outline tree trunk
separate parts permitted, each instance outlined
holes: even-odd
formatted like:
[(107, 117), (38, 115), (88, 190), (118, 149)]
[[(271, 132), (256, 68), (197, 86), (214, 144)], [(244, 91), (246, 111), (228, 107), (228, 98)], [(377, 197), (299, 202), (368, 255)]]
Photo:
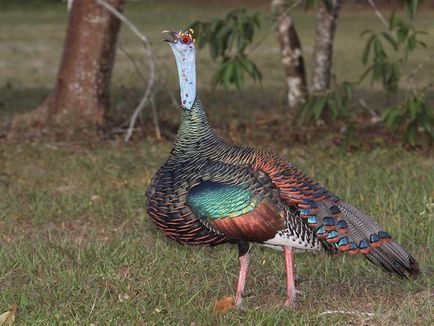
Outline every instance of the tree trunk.
[[(105, 121), (105, 115), (110, 105), (110, 86), (111, 76), (116, 50), (116, 43), (121, 24), (120, 20), (107, 11), (94, 0), (74, 0), (70, 11), (66, 37), (61, 61), (55, 85), (52, 91), (37, 110), (28, 115), (28, 124), (56, 133), (61, 133), (67, 136), (88, 131), (94, 133)], [(125, 0), (108, 0), (108, 2), (121, 12), (125, 4)]]
[(312, 85), (312, 90), (315, 92), (324, 92), (330, 88), (331, 74), (333, 51), (333, 43), (337, 22), (338, 14), (342, 5), (343, 0), (332, 0), (333, 8), (330, 13), (322, 2), (318, 3), (317, 16), (317, 25), (314, 49)]
[(283, 0), (272, 0), (271, 7), (272, 11), (277, 17), (277, 25), (276, 32), (281, 48), (281, 59), (285, 75), (288, 88), (288, 103), (290, 108), (294, 109), (300, 106), (305, 100), (307, 93), (306, 75), (300, 40), (297, 33), (291, 16), (286, 12), (285, 1)]

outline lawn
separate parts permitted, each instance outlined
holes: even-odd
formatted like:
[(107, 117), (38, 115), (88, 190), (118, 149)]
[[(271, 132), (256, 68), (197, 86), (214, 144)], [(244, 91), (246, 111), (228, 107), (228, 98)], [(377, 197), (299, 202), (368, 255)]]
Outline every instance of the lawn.
[[(126, 145), (116, 138), (90, 144), (70, 143), (0, 143), (0, 314), (16, 303), (18, 307), (16, 324), (21, 325), (133, 325), (176, 324), (187, 325), (244, 324), (261, 325), (432, 325), (434, 297), (434, 156), (432, 152), (408, 150), (375, 134), (367, 146), (364, 139), (356, 139), (352, 150), (336, 144), (336, 133), (328, 133), (323, 137), (304, 136), (302, 143), (287, 135), (296, 127), (282, 120), (284, 89), (281, 75), (278, 48), (272, 36), (266, 38), (254, 55), (264, 73), (262, 85), (249, 84), (241, 94), (213, 91), (209, 86), (212, 64), (205, 50), (199, 54), (199, 92), (206, 105), (211, 122), (220, 133), (233, 142), (262, 147), (277, 152), (300, 167), (347, 201), (372, 215), (419, 260), (422, 276), (414, 280), (402, 280), (377, 268), (361, 257), (344, 256), (332, 257), (325, 254), (296, 254), (296, 285), (300, 292), (295, 309), (282, 309), (285, 292), (283, 256), (277, 252), (257, 247), (253, 250), (251, 271), (247, 281), (248, 296), (243, 307), (221, 315), (214, 313), (214, 304), (218, 299), (235, 293), (238, 264), (236, 248), (226, 245), (214, 248), (196, 248), (181, 246), (167, 240), (155, 228), (146, 214), (145, 192), (150, 179), (169, 153), (180, 114), (170, 103), (169, 91), (177, 96), (175, 66), (167, 46), (159, 42), (161, 30), (179, 28), (196, 19), (206, 19), (215, 14), (223, 15), (229, 7), (215, 6), (211, 10), (188, 1), (181, 6), (173, 2), (150, 1), (146, 3), (129, 3), (127, 13), (150, 37), (161, 64), (158, 100), (164, 139), (156, 142), (152, 132), (136, 135), (135, 141)], [(63, 40), (66, 15), (63, 6), (20, 9), (12, 6), (0, 11), (0, 120), (6, 121), (16, 114), (32, 110), (46, 95), (53, 84)], [(365, 27), (382, 28), (368, 12), (347, 13), (342, 17), (336, 45), (335, 70), (337, 77), (355, 79), (360, 73), (361, 32)], [(113, 111), (127, 116), (139, 100), (142, 86), (126, 56), (119, 51), (113, 78)], [(299, 11), (296, 15), (307, 59), (311, 57), (314, 17)], [(379, 113), (384, 102), (380, 90), (365, 83), (358, 92)], [(124, 28), (120, 40), (121, 45), (139, 59), (142, 55), (140, 45)], [(434, 33), (433, 14), (424, 12), (418, 24)], [(422, 72), (419, 83), (433, 78), (434, 67), (431, 62)], [(422, 51), (416, 54), (408, 69), (425, 57)], [(152, 129), (151, 119), (145, 116), (142, 123)], [(332, 311), (353, 312), (347, 314)]]

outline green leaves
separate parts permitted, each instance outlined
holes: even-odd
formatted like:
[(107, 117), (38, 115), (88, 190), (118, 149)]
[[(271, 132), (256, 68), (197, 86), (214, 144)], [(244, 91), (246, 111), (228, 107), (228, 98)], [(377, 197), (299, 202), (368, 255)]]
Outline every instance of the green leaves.
[(244, 55), (240, 55), (238, 56), (232, 57), (223, 62), (213, 77), (213, 85), (214, 87), (219, 84), (224, 86), (226, 90), (230, 88), (231, 85), (235, 85), (238, 90), (241, 89), (244, 83), (244, 72), (254, 80), (261, 80), (262, 76), (261, 73), (256, 65)]
[(387, 32), (382, 32), (381, 35), (393, 48), (396, 52), (399, 48), (399, 44), (397, 40), (395, 40), (395, 39), (392, 35)]
[(192, 26), (198, 36), (198, 45), (200, 49), (209, 44), (211, 58), (215, 61), (220, 61), (221, 65), (213, 77), (213, 86), (222, 85), (227, 89), (234, 85), (239, 90), (244, 84), (244, 73), (254, 80), (261, 80), (261, 74), (257, 66), (249, 59), (245, 53), (246, 48), (252, 43), (256, 29), (261, 26), (262, 18), (260, 13), (249, 14), (245, 8), (239, 8), (228, 13), (225, 18), (221, 19), (216, 18), (208, 22), (195, 21)]
[(408, 54), (420, 47), (427, 48), (426, 44), (422, 41), (419, 40), (419, 36), (428, 34), (427, 32), (415, 30), (413, 26), (398, 17), (393, 13), (389, 21), (389, 29), (394, 33), (395, 37), (396, 46), (395, 50), (399, 50), (400, 45), (404, 47), (405, 55), (404, 60), (408, 60), (407, 59)]
[(401, 4), (404, 4), (407, 8), (408, 15), (411, 19), (414, 18), (415, 15), (421, 2), (423, 2), (423, 0), (400, 0)]
[(423, 131), (431, 142), (434, 141), (434, 109), (430, 106), (428, 104), (424, 95), (420, 93), (415, 93), (402, 103), (390, 108), (384, 113), (383, 120), (388, 128), (395, 130), (401, 127), (405, 129), (403, 141), (413, 146), (417, 145), (418, 141), (418, 131)]
[(348, 111), (348, 108), (352, 98), (352, 84), (348, 82), (345, 82), (335, 87), (335, 89), (324, 94), (314, 95), (310, 95), (306, 101), (300, 109), (297, 115), (298, 124), (305, 125), (314, 121), (318, 121), (321, 119), (336, 120), (345, 116)]
[[(362, 37), (368, 35), (367, 43), (362, 55), (362, 64), (367, 65), (371, 63), (359, 80), (363, 80), (368, 75), (372, 75), (372, 82), (381, 81), (384, 89), (388, 94), (397, 92), (401, 76), (400, 65), (408, 61), (408, 55), (419, 48), (427, 48), (426, 44), (418, 38), (422, 35), (426, 35), (426, 32), (415, 30), (411, 24), (392, 13), (389, 22), (389, 27), (387, 31), (376, 33), (368, 29), (362, 33)], [(433, 119), (433, 110), (426, 102), (425, 96), (415, 93), (402, 103), (389, 108), (383, 116), (383, 121), (389, 129), (397, 129), (402, 128), (405, 130), (403, 138), (404, 142), (414, 146), (417, 142), (418, 131), (422, 130), (428, 137), (431, 142), (434, 140)], [(416, 0), (401, 0), (408, 8), (409, 17), (413, 18), (417, 10), (420, 1)], [(390, 58), (390, 50), (401, 55), (401, 58), (395, 61)]]
[[(372, 59), (371, 64), (362, 75), (360, 81), (370, 74), (372, 77), (372, 82), (381, 81), (384, 89), (389, 93), (396, 93), (398, 89), (401, 75), (399, 63), (406, 62), (410, 53), (420, 47), (426, 48), (426, 44), (418, 39), (419, 35), (424, 35), (426, 32), (417, 31), (408, 23), (398, 17), (393, 13), (389, 20), (389, 30), (377, 33), (370, 30), (366, 30), (360, 35), (363, 37), (367, 35), (369, 36), (362, 55), (362, 63), (367, 66)], [(389, 49), (399, 53), (403, 53), (403, 56), (398, 61), (394, 61), (390, 58)]]

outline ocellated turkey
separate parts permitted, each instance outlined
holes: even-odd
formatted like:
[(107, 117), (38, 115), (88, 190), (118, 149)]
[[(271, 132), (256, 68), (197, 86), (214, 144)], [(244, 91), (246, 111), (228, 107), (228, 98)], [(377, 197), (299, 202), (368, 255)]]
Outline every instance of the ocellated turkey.
[(241, 304), (250, 257), (250, 248), (253, 243), (284, 251), (286, 272), (287, 293), (286, 306), (294, 302), (295, 294), (293, 264), (293, 250), (318, 250), (322, 248), (333, 253), (344, 252), (363, 255), (375, 264), (404, 277), (419, 274), (419, 267), (415, 259), (404, 249), (377, 223), (363, 212), (345, 203), (341, 199), (307, 176), (295, 166), (276, 155), (262, 150), (230, 144), (215, 134), (209, 125), (202, 104), (196, 95), (196, 83), (195, 42), (191, 29), (181, 32), (165, 32), (171, 35), (170, 40), (166, 40), (172, 49), (177, 63), (181, 94), (182, 120), (174, 145), (169, 157), (154, 176), (147, 191), (148, 203), (148, 213), (159, 229), (169, 238), (182, 244), (212, 246), (227, 243), (237, 244), (239, 250), (240, 268), (235, 304)]

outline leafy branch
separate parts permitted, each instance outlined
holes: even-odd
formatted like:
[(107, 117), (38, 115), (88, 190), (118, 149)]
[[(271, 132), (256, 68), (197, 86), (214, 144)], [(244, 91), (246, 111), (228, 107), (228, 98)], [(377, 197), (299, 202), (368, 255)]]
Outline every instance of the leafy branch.
[[(365, 78), (369, 73), (372, 73), (372, 82), (382, 80), (383, 87), (389, 94), (397, 91), (400, 78), (400, 64), (407, 62), (409, 54), (420, 48), (427, 48), (426, 43), (420, 40), (420, 35), (426, 35), (427, 33), (423, 31), (418, 31), (406, 21), (398, 17), (393, 13), (387, 23), (376, 7), (373, 0), (368, 0), (375, 12), (382, 22), (386, 25), (387, 31), (376, 33), (370, 30), (363, 31), (362, 36), (369, 35), (362, 58), (363, 65), (368, 65), (371, 54), (373, 63), (362, 76), (361, 80)], [(434, 109), (428, 103), (424, 94), (425, 90), (417, 90), (414, 85), (414, 75), (418, 72), (424, 63), (420, 63), (416, 69), (412, 71), (408, 77), (413, 86), (411, 94), (402, 102), (387, 109), (383, 115), (382, 120), (390, 130), (395, 130), (404, 129), (404, 133), (403, 138), (404, 142), (413, 146), (417, 145), (419, 139), (417, 136), (419, 131), (423, 132), (427, 137), (431, 144), (434, 140)], [(421, 1), (417, 0), (401, 0), (401, 3), (406, 5), (409, 19), (414, 18)], [(389, 46), (392, 50), (401, 55), (401, 58), (397, 61), (391, 60), (386, 49), (385, 44)]]
[[(389, 21), (389, 26), (387, 31), (379, 32), (374, 32), (371, 30), (365, 30), (360, 36), (369, 36), (362, 56), (362, 62), (365, 66), (369, 64), (372, 57), (372, 62), (365, 72), (361, 76), (360, 80), (362, 80), (371, 74), (372, 82), (381, 81), (384, 89), (389, 94), (394, 93), (398, 90), (399, 82), (401, 77), (400, 68), (400, 63), (408, 62), (408, 55), (418, 48), (426, 48), (428, 45), (419, 39), (419, 35), (426, 35), (426, 32), (416, 30), (407, 22), (398, 17), (394, 14), (392, 14)], [(388, 49), (393, 51), (402, 55), (400, 59), (395, 61), (390, 57)]]
[(314, 121), (318, 121), (323, 118), (330, 118), (334, 121), (343, 117), (347, 114), (349, 105), (350, 105), (352, 98), (353, 85), (349, 82), (345, 81), (323, 94), (313, 94), (308, 97), (306, 101), (301, 107), (297, 115), (297, 120), (299, 124), (304, 125)]
[(401, 127), (405, 130), (403, 138), (403, 141), (413, 146), (417, 145), (417, 132), (420, 131), (424, 132), (428, 138), (430, 142), (434, 142), (434, 110), (427, 102), (426, 96), (421, 92), (416, 92), (406, 99), (403, 103), (390, 107), (383, 115), (383, 120), (389, 129), (396, 130)]
[(257, 66), (246, 54), (246, 49), (252, 42), (256, 31), (261, 25), (262, 21), (262, 17), (260, 13), (249, 14), (245, 8), (239, 8), (228, 13), (224, 19), (215, 18), (208, 22), (195, 21), (191, 27), (195, 30), (196, 34), (200, 35), (198, 45), (200, 49), (207, 45), (209, 46), (211, 58), (215, 61), (219, 61), (220, 65), (213, 77), (213, 86), (222, 85), (228, 90), (234, 84), (238, 90), (241, 89), (244, 83), (244, 75), (246, 74), (256, 81), (260, 81), (262, 77), (261, 73)]

